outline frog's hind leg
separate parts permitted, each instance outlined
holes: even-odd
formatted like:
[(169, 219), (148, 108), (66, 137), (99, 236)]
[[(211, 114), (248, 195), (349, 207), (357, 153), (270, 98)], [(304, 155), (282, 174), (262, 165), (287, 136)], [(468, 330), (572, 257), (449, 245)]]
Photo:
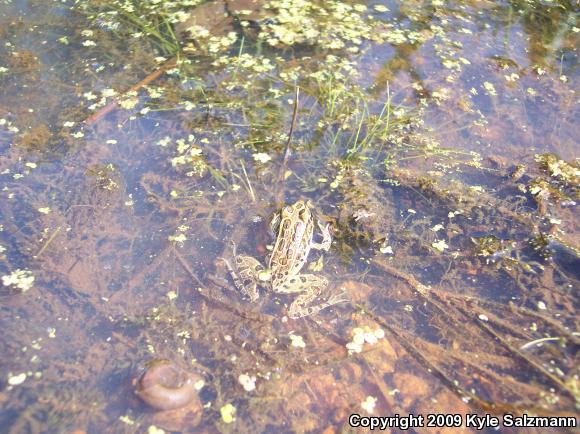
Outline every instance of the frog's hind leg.
[(288, 316), (293, 319), (297, 319), (303, 317), (315, 314), (328, 307), (341, 302), (347, 301), (343, 294), (333, 295), (327, 300), (319, 304), (313, 305), (313, 301), (317, 298), (328, 285), (328, 280), (324, 277), (308, 274), (294, 276), (278, 288), (276, 292), (281, 293), (290, 293), (301, 292), (291, 305), (288, 312)]

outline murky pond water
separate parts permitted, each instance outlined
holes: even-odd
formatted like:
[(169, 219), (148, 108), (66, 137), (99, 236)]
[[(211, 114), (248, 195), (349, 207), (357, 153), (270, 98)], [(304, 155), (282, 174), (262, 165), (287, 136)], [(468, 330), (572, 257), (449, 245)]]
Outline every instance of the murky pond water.
[(471, 414), (498, 420), (500, 428), (519, 432), (521, 423), (571, 424), (580, 411), (578, 284), (580, 277), (578, 50), (580, 27), (577, 1), (420, 1), (184, 0), (4, 1), (0, 3), (0, 425), (6, 433), (201, 432), (338, 432), (354, 430), (351, 415), (390, 417), (391, 431), (403, 429), (414, 413), (415, 430), (442, 431), (446, 425), (475, 432)]

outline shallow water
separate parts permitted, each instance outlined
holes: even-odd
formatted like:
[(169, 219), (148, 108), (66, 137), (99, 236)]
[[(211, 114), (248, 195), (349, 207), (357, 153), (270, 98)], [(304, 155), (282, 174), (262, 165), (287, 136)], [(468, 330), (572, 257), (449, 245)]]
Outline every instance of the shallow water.
[[(579, 168), (578, 163), (578, 18), (573, 2), (466, 1), (284, 2), (211, 1), (127, 2), (1, 2), (0, 7), (0, 314), (0, 424), (5, 432), (301, 432), (337, 432), (349, 429), (349, 415), (424, 415), (458, 413), (458, 420), (437, 419), (469, 431), (466, 415), (523, 415), (578, 417), (580, 397), (578, 371)], [(223, 259), (232, 263), (233, 249), (264, 261), (272, 241), (267, 224), (275, 211), (302, 198), (311, 200), (316, 217), (330, 225), (334, 243), (327, 254), (312, 249), (302, 273), (322, 275), (331, 282), (320, 298), (343, 292), (348, 300), (302, 319), (286, 316), (295, 294), (276, 294), (262, 288), (258, 301), (251, 302), (236, 290)], [(194, 400), (182, 409), (155, 412), (134, 394), (142, 371), (155, 359), (167, 359), (204, 379)]]

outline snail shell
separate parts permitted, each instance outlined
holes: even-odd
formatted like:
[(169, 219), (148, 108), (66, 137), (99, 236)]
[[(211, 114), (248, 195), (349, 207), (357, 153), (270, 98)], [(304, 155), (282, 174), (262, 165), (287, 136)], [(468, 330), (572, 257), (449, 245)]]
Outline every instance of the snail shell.
[(171, 361), (164, 359), (149, 362), (146, 369), (138, 380), (135, 392), (137, 396), (147, 404), (153, 408), (160, 410), (171, 410), (180, 408), (189, 404), (198, 398), (198, 391), (194, 385), (202, 378), (199, 375), (184, 371)]

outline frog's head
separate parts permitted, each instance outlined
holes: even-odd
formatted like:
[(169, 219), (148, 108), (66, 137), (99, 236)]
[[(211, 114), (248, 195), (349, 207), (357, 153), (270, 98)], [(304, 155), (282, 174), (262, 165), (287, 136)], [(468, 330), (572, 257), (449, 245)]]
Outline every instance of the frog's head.
[(288, 205), (283, 208), (281, 212), (281, 218), (299, 217), (305, 219), (310, 215), (310, 210), (311, 208), (310, 201), (306, 201), (301, 199), (291, 205)]

